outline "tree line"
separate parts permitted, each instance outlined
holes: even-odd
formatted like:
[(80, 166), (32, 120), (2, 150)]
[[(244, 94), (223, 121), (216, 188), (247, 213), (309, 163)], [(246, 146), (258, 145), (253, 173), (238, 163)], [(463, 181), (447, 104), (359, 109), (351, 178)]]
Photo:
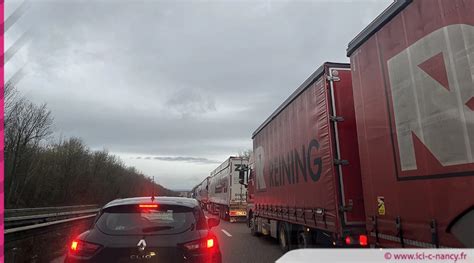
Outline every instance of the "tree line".
[(7, 208), (53, 206), (84, 204), (102, 204), (117, 198), (149, 195), (153, 192), (157, 195), (177, 195), (173, 191), (166, 189), (132, 167), (126, 166), (120, 158), (105, 151), (91, 151), (80, 138), (52, 139), (52, 132), (53, 118), (46, 104), (38, 105), (30, 101), (21, 95), (12, 84), (6, 83), (4, 96), (5, 100), (4, 132), (5, 136), (4, 156), (5, 164), (5, 204)]

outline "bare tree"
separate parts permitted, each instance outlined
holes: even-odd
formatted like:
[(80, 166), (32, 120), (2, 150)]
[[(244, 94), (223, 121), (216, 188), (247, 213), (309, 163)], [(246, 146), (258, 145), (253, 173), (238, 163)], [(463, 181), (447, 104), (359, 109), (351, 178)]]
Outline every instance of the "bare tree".
[(5, 84), (4, 93), (4, 103), (5, 113), (11, 113), (13, 108), (16, 103), (17, 105), (19, 100), (20, 101), (21, 99), (15, 87), (9, 82)]
[[(8, 86), (5, 90), (5, 141), (5, 179), (9, 190), (6, 197), (7, 201), (10, 200), (17, 191), (21, 182), (26, 180), (27, 174), (23, 174), (19, 173), (19, 169), (23, 162), (29, 151), (37, 147), (40, 141), (44, 139), (51, 134), (52, 117), (50, 111), (47, 109), (45, 104), (38, 106), (19, 96), (12, 84)], [(24, 171), (29, 170), (28, 167), (24, 167)]]
[(5, 88), (5, 146), (4, 150), (5, 162), (5, 182), (6, 206), (11, 208), (26, 207), (83, 204), (93, 203), (102, 204), (118, 197), (141, 196), (150, 193), (149, 188), (154, 187), (156, 195), (175, 195), (175, 193), (153, 182), (134, 168), (126, 166), (120, 158), (110, 154), (106, 151), (94, 152), (89, 149), (80, 138), (59, 139), (56, 143), (45, 140), (50, 136), (53, 119), (45, 104), (39, 106), (22, 97), (12, 84), (7, 84)]

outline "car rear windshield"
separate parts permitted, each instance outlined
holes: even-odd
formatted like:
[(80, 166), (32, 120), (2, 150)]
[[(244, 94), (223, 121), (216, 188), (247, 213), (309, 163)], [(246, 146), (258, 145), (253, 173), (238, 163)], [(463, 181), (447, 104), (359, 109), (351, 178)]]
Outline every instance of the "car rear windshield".
[(102, 214), (97, 221), (96, 225), (103, 233), (114, 235), (158, 235), (173, 234), (200, 229), (206, 228), (206, 222), (202, 211), (198, 208), (193, 208), (177, 205), (159, 205), (156, 207), (141, 207), (138, 205), (122, 205), (108, 208), (104, 210)]

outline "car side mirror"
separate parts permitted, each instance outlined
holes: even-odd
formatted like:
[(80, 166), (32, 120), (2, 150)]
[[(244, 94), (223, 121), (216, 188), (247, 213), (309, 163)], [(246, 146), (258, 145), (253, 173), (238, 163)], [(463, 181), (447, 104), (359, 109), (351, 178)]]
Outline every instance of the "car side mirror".
[(207, 219), (208, 227), (211, 228), (219, 225), (220, 221), (220, 219), (212, 217), (211, 217)]

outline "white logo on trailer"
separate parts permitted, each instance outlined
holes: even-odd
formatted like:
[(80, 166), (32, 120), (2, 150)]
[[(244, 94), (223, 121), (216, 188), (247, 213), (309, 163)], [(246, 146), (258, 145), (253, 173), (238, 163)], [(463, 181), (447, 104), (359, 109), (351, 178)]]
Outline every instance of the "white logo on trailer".
[[(412, 133), (418, 137), (443, 166), (474, 163), (474, 110), (472, 105), (474, 101), (474, 26), (458, 24), (444, 27), (429, 34), (389, 60), (388, 61), (388, 68), (401, 166), (402, 171), (417, 169)], [(444, 62), (445, 68), (436, 68)], [(430, 60), (441, 63), (430, 63)]]

